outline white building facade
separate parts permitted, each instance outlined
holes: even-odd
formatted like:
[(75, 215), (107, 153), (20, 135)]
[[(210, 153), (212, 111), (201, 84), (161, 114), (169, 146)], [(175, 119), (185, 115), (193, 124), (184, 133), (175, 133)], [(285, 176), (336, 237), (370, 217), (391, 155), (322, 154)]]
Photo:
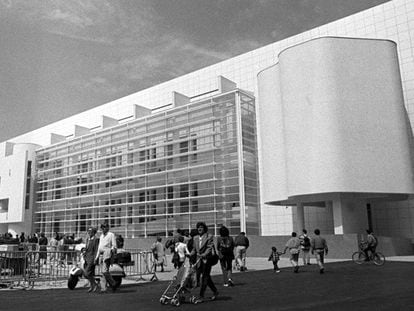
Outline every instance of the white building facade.
[[(135, 112), (135, 104), (151, 109), (171, 104), (171, 92), (178, 92), (198, 99), (210, 96), (212, 91), (217, 90), (217, 76), (222, 76), (236, 83), (240, 89), (250, 91), (256, 98), (256, 106), (258, 129), (258, 151), (260, 203), (260, 235), (285, 235), (304, 226), (308, 228), (320, 227), (323, 232), (338, 234), (357, 231), (370, 225), (378, 234), (414, 238), (414, 206), (409, 196), (412, 191), (411, 156), (404, 155), (387, 158), (390, 154), (387, 149), (396, 147), (405, 152), (403, 131), (407, 124), (398, 105), (394, 107), (392, 120), (383, 128), (394, 129), (396, 123), (401, 124), (396, 142), (379, 149), (361, 150), (364, 140), (355, 145), (347, 141), (343, 147), (358, 147), (348, 151), (333, 145), (344, 143), (341, 134), (353, 124), (329, 124), (328, 120), (333, 117), (340, 121), (340, 114), (344, 114), (351, 118), (362, 113), (361, 109), (346, 111), (319, 110), (326, 117), (319, 120), (303, 119), (298, 125), (304, 135), (300, 140), (307, 144), (307, 148), (318, 146), (309, 143), (305, 125), (318, 125), (315, 134), (326, 133), (326, 130), (335, 130), (339, 136), (331, 135), (323, 139), (331, 139), (328, 152), (320, 154), (307, 154), (304, 146), (285, 146), (287, 152), (291, 152), (295, 155), (286, 170), (279, 170), (280, 174), (273, 179), (268, 175), (273, 171), (269, 166), (268, 152), (276, 154), (281, 150), (268, 150), (269, 145), (276, 144), (278, 136), (269, 134), (280, 128), (277, 123), (287, 116), (278, 115), (276, 102), (266, 100), (266, 96), (260, 89), (266, 89), (266, 83), (278, 84), (274, 79), (276, 74), (267, 68), (289, 62), (289, 58), (300, 59), (295, 53), (302, 54), (305, 64), (307, 57), (301, 49), (312, 48), (313, 44), (322, 46), (332, 39), (312, 40), (324, 37), (342, 37), (380, 40), (365, 40), (385, 47), (385, 51), (373, 60), (389, 62), (380, 75), (385, 78), (379, 84), (383, 83), (392, 78), (395, 83), (389, 101), (402, 100), (409, 120), (411, 124), (414, 117), (414, 3), (409, 0), (394, 0), (274, 43), (122, 98), (11, 139), (11, 143), (31, 143), (46, 147), (51, 144), (51, 132), (53, 143), (62, 139), (71, 140), (80, 129), (90, 130), (102, 127), (102, 115), (114, 120), (133, 120)], [(387, 198), (366, 201), (366, 196), (361, 197), (359, 218), (346, 212), (354, 209), (353, 204), (340, 204), (341, 200), (349, 202), (349, 196), (330, 199), (330, 193), (348, 193), (385, 193)], [(378, 143), (383, 131), (375, 131), (383, 126), (375, 127), (375, 118), (390, 112), (385, 107), (375, 115), (374, 104), (370, 102), (365, 111), (368, 122), (362, 130), (368, 130), (374, 142)], [(314, 157), (321, 157), (334, 175), (320, 176), (315, 184), (313, 179), (300, 179), (304, 168), (299, 165), (321, 171)], [(351, 76), (335, 72), (335, 53), (341, 52), (334, 48), (321, 50), (327, 52), (329, 68), (319, 73), (336, 73), (332, 81), (347, 85)], [(287, 111), (289, 123), (293, 114), (300, 112), (299, 116), (305, 116), (299, 107), (288, 105), (292, 110)], [(367, 59), (367, 49), (349, 41), (352, 46), (360, 48), (362, 59)], [(367, 166), (367, 155), (377, 159), (379, 154), (385, 158)], [(371, 73), (358, 77), (358, 81), (365, 81), (375, 76)], [(310, 200), (304, 197), (315, 193), (327, 195)], [(390, 143), (391, 132), (387, 131), (383, 143)], [(290, 71), (279, 74), (282, 79), (290, 79)], [(382, 176), (380, 166), (392, 162)], [(357, 154), (364, 160), (353, 167), (358, 159), (350, 156)], [(375, 183), (368, 187), (374, 177), (380, 177), (381, 183)], [(365, 69), (374, 70), (371, 62), (364, 63)], [(302, 81), (294, 81), (291, 88), (299, 88)], [(267, 121), (270, 112), (274, 113), (273, 124)], [(354, 227), (350, 224), (362, 217), (364, 220)], [(315, 64), (307, 63), (309, 72), (313, 71)], [(325, 93), (317, 100), (324, 100), (331, 94)], [(295, 90), (284, 90), (283, 96), (287, 96)], [(279, 158), (275, 157), (273, 165), (280, 166)], [(368, 179), (355, 177), (372, 173)], [(4, 228), (11, 225), (5, 220), (1, 220)], [(358, 63), (351, 70), (357, 76)], [(320, 76), (306, 76), (317, 82)], [(344, 152), (343, 156), (328, 157), (339, 152)], [(359, 101), (365, 101), (365, 94), (360, 94)], [(349, 172), (349, 167), (363, 169)], [(341, 107), (336, 101), (331, 100), (335, 107)], [(393, 176), (398, 182), (386, 181)], [(398, 91), (398, 74), (401, 78), (400, 87)], [(355, 130), (350, 137), (357, 138)], [(365, 123), (358, 119), (357, 126)], [(311, 186), (302, 183), (313, 181)], [(292, 174), (292, 166), (296, 169), (296, 173)], [(349, 51), (350, 57), (358, 58)], [(291, 200), (300, 196), (302, 200)], [(306, 91), (299, 95), (306, 97)], [(332, 180), (325, 177), (337, 177)], [(297, 133), (292, 132), (292, 139)], [(349, 179), (341, 180), (341, 176)]]

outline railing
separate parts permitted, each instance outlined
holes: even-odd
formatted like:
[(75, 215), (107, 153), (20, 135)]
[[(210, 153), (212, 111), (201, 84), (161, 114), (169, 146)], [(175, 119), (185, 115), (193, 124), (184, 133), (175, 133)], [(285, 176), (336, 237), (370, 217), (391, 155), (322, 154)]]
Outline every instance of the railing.
[[(16, 287), (20, 287), (24, 289), (31, 289), (36, 286), (45, 285), (49, 287), (54, 287), (61, 286), (68, 280), (70, 269), (81, 264), (80, 252), (76, 250), (62, 251), (48, 249), (45, 251), (36, 250), (22, 251), (6, 251), (0, 252), (0, 287), (6, 287), (11, 288)], [(149, 276), (148, 281), (157, 280), (153, 264), (153, 256), (151, 251), (143, 250), (128, 250), (131, 254), (131, 263), (123, 265), (126, 276), (129, 279), (139, 281), (147, 281), (144, 276)], [(97, 277), (101, 274), (99, 265), (96, 269)]]

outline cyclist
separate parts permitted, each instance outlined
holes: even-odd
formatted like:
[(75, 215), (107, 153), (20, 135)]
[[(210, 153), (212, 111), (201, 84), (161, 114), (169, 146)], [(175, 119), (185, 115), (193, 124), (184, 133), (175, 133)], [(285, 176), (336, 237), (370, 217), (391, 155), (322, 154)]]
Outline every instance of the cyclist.
[(366, 230), (367, 234), (367, 240), (364, 244), (364, 246), (363, 250), (366, 256), (366, 259), (364, 260), (369, 261), (370, 259), (369, 252), (371, 252), (371, 254), (374, 254), (376, 250), (377, 244), (378, 246), (378, 241), (371, 229), (368, 229)]

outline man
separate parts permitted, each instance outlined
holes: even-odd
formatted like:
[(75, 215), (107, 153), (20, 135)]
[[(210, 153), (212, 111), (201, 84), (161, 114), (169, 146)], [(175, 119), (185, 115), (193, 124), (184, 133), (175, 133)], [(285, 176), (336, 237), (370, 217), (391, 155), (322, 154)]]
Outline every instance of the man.
[(316, 260), (319, 267), (320, 273), (321, 274), (325, 273), (324, 272), (324, 256), (328, 254), (328, 247), (326, 241), (323, 237), (320, 236), (320, 232), (319, 228), (314, 230), (315, 236), (311, 241), (311, 250), (312, 254), (315, 254)]
[(293, 268), (294, 273), (298, 273), (299, 269), (299, 265), (298, 263), (299, 259), (300, 245), (300, 241), (298, 237), (296, 232), (292, 232), (291, 237), (287, 242), (285, 246), (284, 252), (285, 252), (289, 249), (290, 257), (290, 261), (294, 269)]
[(249, 239), (245, 236), (245, 232), (240, 232), (240, 233), (235, 239), (234, 244), (235, 242), (236, 252), (236, 261), (239, 267), (240, 267), (240, 271), (246, 271), (246, 262), (247, 250), (249, 246)]
[(311, 247), (310, 239), (307, 234), (307, 230), (305, 229), (302, 230), (302, 235), (299, 237), (301, 246), (301, 250), (302, 254), (303, 262), (304, 265), (310, 265), (310, 245)]
[(116, 239), (115, 234), (109, 231), (109, 225), (106, 223), (102, 223), (101, 226), (102, 233), (100, 237), (98, 249), (95, 260), (95, 263), (100, 264), (101, 270), (103, 276), (101, 279), (101, 292), (106, 294), (107, 281), (111, 287), (115, 282), (111, 275), (110, 276), (109, 269), (110, 265), (112, 256), (116, 253), (117, 248), (116, 247)]
[(155, 244), (154, 242), (151, 248), (153, 254), (154, 260), (154, 272), (156, 272), (157, 266), (160, 266), (161, 268), (161, 272), (164, 272), (165, 249), (164, 245), (162, 243), (162, 239), (161, 237), (157, 237)]
[(370, 229), (368, 229), (366, 230), (367, 234), (367, 241), (363, 250), (366, 256), (366, 261), (369, 261), (369, 252), (371, 252), (371, 254), (374, 254), (376, 250), (376, 248), (378, 244), (377, 238), (374, 235), (372, 230)]
[(95, 280), (95, 260), (99, 245), (99, 240), (96, 236), (97, 228), (90, 227), (87, 231), (88, 235), (85, 248), (83, 255), (84, 261), (85, 261), (84, 266), (84, 270), (85, 276), (88, 280), (90, 285), (88, 292), (94, 292), (99, 288)]
[(193, 243), (193, 247), (190, 256), (195, 256), (197, 259), (197, 264), (196, 266), (197, 274), (201, 275), (200, 297), (196, 299), (197, 303), (204, 301), (204, 296), (207, 286), (212, 290), (213, 296), (209, 299), (214, 300), (218, 297), (218, 292), (211, 278), (211, 274), (212, 264), (210, 260), (214, 251), (214, 237), (208, 233), (208, 229), (207, 225), (203, 222), (198, 222), (196, 226), (198, 233), (194, 238)]

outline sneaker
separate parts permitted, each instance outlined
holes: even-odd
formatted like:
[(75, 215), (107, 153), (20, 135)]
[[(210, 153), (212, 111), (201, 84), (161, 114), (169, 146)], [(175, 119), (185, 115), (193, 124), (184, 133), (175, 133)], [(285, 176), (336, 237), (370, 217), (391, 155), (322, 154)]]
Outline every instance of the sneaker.
[(204, 299), (203, 297), (194, 297), (194, 299), (192, 301), (193, 304), (196, 304), (201, 303), (205, 300)]
[(230, 280), (229, 278), (228, 282), (229, 286), (234, 286), (234, 283), (231, 278)]
[(219, 295), (218, 291), (216, 291), (211, 298), (211, 300), (216, 300), (218, 295)]
[(229, 284), (226, 283), (222, 285), (225, 287), (229, 287)]
[(280, 270), (276, 270), (276, 273), (280, 273), (281, 271)]

